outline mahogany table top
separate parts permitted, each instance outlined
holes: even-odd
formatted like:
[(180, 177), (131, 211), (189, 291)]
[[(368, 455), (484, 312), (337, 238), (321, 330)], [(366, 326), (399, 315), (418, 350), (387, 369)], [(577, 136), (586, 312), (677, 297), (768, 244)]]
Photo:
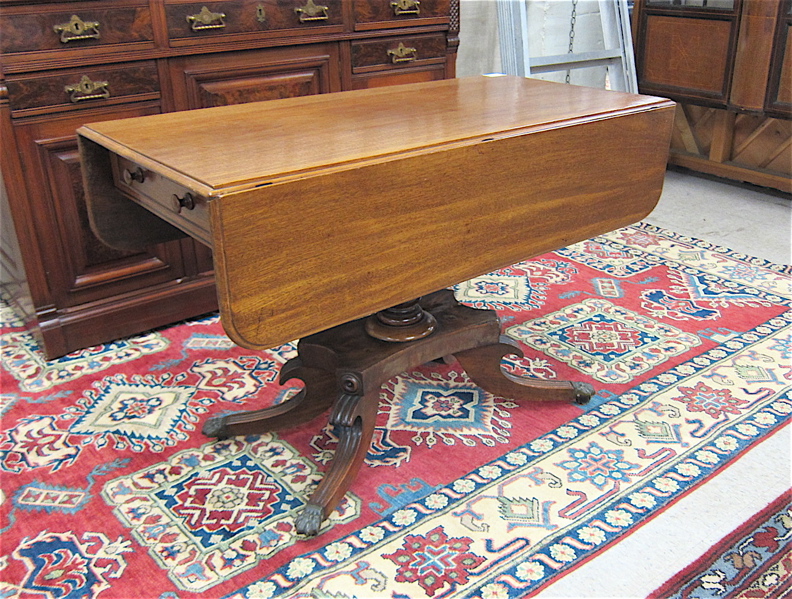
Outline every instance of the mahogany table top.
[[(164, 220), (213, 246), (222, 319), (229, 336), (244, 347), (267, 348), (310, 334), (639, 220), (653, 209), (662, 188), (674, 107), (669, 100), (513, 77), (476, 77), (213, 108), (90, 124), (80, 129), (81, 144), (99, 147), (197, 195), (192, 225), (185, 222), (185, 211), (175, 212), (163, 208), (172, 199), (153, 197), (147, 207)], [(137, 226), (129, 220), (94, 217), (96, 233), (111, 245), (120, 228)], [(90, 210), (100, 215), (104, 200), (94, 193)], [(101, 164), (89, 172), (97, 177)]]

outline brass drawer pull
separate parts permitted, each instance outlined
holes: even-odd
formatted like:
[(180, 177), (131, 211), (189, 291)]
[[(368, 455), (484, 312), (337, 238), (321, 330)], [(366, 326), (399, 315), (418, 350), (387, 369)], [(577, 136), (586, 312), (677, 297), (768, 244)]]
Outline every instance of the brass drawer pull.
[(70, 99), (73, 104), (81, 101), (96, 99), (105, 99), (110, 97), (110, 93), (107, 81), (92, 81), (89, 77), (84, 75), (78, 83), (65, 86), (64, 91), (70, 95)]
[(138, 166), (133, 170), (128, 169), (124, 169), (122, 176), (124, 183), (130, 186), (134, 180), (139, 183), (143, 183), (145, 179), (145, 173), (142, 168)]
[(295, 8), (295, 12), (299, 15), (300, 22), (307, 22), (327, 20), (329, 19), (328, 10), (329, 6), (316, 5), (313, 0), (308, 0), (307, 4), (301, 8)]
[(195, 209), (195, 202), (194, 198), (190, 192), (186, 192), (184, 196), (180, 197), (174, 193), (172, 196), (172, 208), (176, 213), (180, 213), (182, 209), (191, 210)]
[(415, 61), (417, 58), (417, 49), (413, 48), (405, 47), (401, 41), (396, 49), (388, 49), (387, 53), (391, 58), (393, 64), (409, 62)]
[(61, 43), (67, 43), (72, 41), (88, 39), (100, 39), (100, 34), (99, 30), (100, 24), (98, 21), (84, 21), (76, 15), (72, 15), (69, 22), (53, 26), (54, 31), (60, 34), (60, 39)]
[(200, 31), (212, 29), (219, 29), (223, 28), (227, 25), (224, 20), (226, 16), (225, 13), (213, 13), (205, 5), (198, 14), (192, 15), (188, 15), (186, 18), (191, 25), (191, 29), (194, 31)]
[(395, 16), (410, 15), (420, 15), (420, 1), (416, 0), (397, 0), (390, 3)]

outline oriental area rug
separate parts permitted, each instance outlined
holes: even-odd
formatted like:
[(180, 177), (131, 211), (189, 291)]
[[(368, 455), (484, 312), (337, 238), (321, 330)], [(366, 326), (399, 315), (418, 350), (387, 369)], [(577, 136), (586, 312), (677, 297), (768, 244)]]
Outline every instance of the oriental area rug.
[(788, 491), (766, 507), (732, 533), (717, 543), (703, 556), (652, 593), (649, 599), (680, 599), (690, 597), (741, 597), (747, 599), (783, 598), (792, 596), (792, 552), (789, 547), (792, 536), (792, 491)]
[[(296, 535), (293, 522), (339, 443), (325, 416), (293, 430), (215, 441), (201, 435), (202, 423), (213, 414), (272, 406), (297, 392), (276, 384), (279, 367), (296, 353), (292, 344), (257, 353), (231, 344), (216, 314), (44, 362), (33, 339), (7, 307), (2, 311), (2, 430), (0, 434), (1, 517), (0, 597), (38, 598), (267, 599), (469, 598), (502, 599), (533, 596), (618, 547), (634, 533), (722, 475), (787, 426), (791, 411), (790, 269), (646, 224), (636, 224), (457, 285), (455, 295), (466, 305), (497, 310), (504, 332), (520, 344), (525, 357), (507, 356), (502, 366), (513, 375), (590, 382), (598, 391), (588, 405), (526, 403), (491, 395), (472, 384), (457, 364), (426, 364), (398, 375), (382, 387), (377, 427), (367, 459), (346, 497), (313, 539)], [(761, 553), (773, 543), (756, 533), (773, 522), (776, 553), (789, 547), (789, 497), (732, 536), (722, 530), (726, 545), (751, 537)], [(682, 597), (727, 596), (694, 594), (677, 579), (668, 588)], [(702, 579), (711, 563), (692, 564), (688, 580)], [(740, 583), (747, 589), (760, 576), (746, 575)]]

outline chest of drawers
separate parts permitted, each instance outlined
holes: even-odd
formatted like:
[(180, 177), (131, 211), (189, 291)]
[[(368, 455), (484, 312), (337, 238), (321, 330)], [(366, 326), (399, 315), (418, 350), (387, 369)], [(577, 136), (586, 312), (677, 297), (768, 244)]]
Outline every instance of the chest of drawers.
[[(222, 0), (202, 2), (179, 0), (89, 0), (56, 2), (0, 0), (0, 112), (3, 215), (13, 220), (13, 232), (2, 241), (3, 292), (28, 321), (48, 359), (217, 309), (211, 250), (201, 242), (201, 203), (180, 212), (193, 222), (196, 239), (179, 239), (128, 252), (107, 247), (90, 231), (74, 131), (85, 123), (194, 109), (453, 77), (459, 26), (458, 0)], [(119, 183), (141, 187), (124, 165), (115, 164)], [(174, 202), (190, 202), (181, 189), (167, 190)], [(143, 187), (162, 183), (148, 180)], [(213, 122), (201, 123), (211, 131)]]

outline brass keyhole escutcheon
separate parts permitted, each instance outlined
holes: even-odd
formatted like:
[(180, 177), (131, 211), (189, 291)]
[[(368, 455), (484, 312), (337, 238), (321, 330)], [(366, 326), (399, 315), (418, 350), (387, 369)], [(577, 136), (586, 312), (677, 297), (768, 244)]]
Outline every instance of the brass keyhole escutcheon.
[(88, 76), (83, 75), (78, 83), (65, 86), (64, 90), (69, 96), (71, 102), (75, 103), (87, 100), (100, 99), (106, 99), (110, 97), (110, 93), (108, 81), (92, 81)]
[(387, 53), (391, 58), (393, 64), (407, 62), (411, 62), (417, 60), (417, 48), (407, 47), (401, 42), (400, 42), (398, 47), (394, 49), (388, 49)]
[(407, 15), (420, 15), (420, 1), (416, 0), (398, 0), (390, 3), (395, 16)]
[(60, 34), (60, 39), (61, 43), (68, 43), (72, 41), (92, 39), (100, 39), (100, 23), (97, 21), (85, 21), (76, 15), (72, 15), (69, 22), (56, 25), (53, 28), (55, 32)]

